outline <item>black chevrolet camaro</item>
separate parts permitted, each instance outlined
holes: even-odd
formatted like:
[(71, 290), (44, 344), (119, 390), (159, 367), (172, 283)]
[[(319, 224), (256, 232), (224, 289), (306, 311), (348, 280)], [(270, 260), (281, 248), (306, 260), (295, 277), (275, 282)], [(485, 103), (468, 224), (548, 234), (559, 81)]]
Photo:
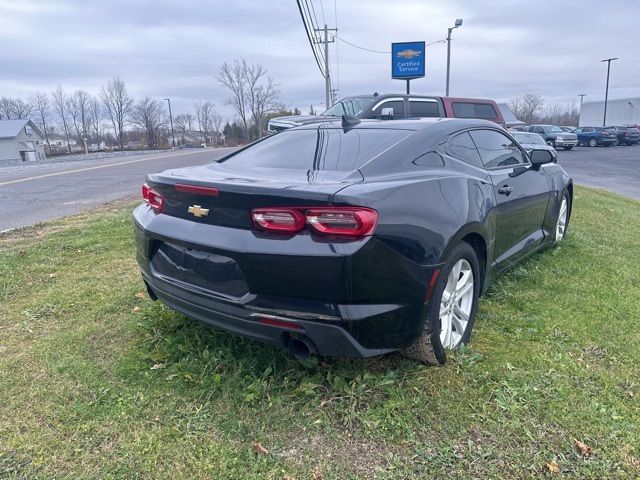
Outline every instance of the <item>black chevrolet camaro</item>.
[(137, 258), (150, 296), (196, 320), (263, 342), (288, 348), (298, 359), (313, 354), (328, 356), (370, 356), (397, 350), (428, 364), (444, 364), (447, 349), (454, 349), (469, 340), (480, 296), (499, 272), (564, 238), (571, 212), (573, 188), (572, 180), (546, 150), (533, 150), (529, 155), (508, 133), (494, 123), (480, 120), (438, 119), (371, 121), (345, 117), (337, 121), (292, 128), (254, 143), (208, 165), (171, 170), (150, 176), (143, 188), (144, 203), (134, 211)]

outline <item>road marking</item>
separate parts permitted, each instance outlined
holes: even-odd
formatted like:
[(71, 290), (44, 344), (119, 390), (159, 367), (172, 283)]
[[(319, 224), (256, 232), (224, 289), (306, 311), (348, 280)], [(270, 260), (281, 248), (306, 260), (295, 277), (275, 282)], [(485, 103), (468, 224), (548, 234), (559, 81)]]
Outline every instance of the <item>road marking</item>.
[[(0, 182), (0, 187), (7, 185), (50, 177), (82, 172), (87, 171), (111, 167), (113, 166), (129, 164), (151, 160), (181, 156), (207, 152), (207, 150), (190, 152), (181, 153), (137, 159), (109, 164), (95, 166), (72, 170), (41, 175), (8, 181), (4, 182)], [(225, 147), (217, 150), (225, 150), (234, 147)]]

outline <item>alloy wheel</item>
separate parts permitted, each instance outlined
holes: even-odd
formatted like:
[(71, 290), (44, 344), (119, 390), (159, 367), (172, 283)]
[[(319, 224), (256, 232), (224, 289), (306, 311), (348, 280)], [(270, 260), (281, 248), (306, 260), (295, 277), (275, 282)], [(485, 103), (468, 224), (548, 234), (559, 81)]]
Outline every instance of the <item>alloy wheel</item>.
[(568, 212), (568, 206), (567, 197), (563, 196), (562, 202), (560, 208), (556, 229), (556, 241), (559, 241), (563, 239), (565, 235), (566, 227)]
[(474, 296), (474, 277), (472, 268), (469, 262), (464, 258), (456, 262), (449, 275), (442, 296), (439, 316), (441, 325), (440, 336), (440, 340), (443, 347), (451, 349), (456, 348), (461, 342), (468, 325), (473, 306)]

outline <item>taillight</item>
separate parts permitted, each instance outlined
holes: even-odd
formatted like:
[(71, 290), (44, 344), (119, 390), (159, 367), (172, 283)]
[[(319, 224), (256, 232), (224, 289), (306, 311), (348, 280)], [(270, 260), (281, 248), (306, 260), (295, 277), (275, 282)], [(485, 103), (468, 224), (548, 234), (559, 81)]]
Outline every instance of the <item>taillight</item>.
[(146, 203), (153, 209), (155, 213), (161, 213), (163, 209), (164, 203), (163, 198), (161, 194), (150, 187), (145, 183), (142, 187), (142, 195)]
[(375, 227), (377, 220), (377, 211), (364, 208), (342, 207), (329, 207), (331, 208), (313, 209), (306, 211), (305, 216), (307, 224), (314, 230), (320, 233), (330, 235), (341, 235), (353, 237), (358, 237), (368, 235), (372, 233)]
[(252, 220), (257, 227), (265, 230), (283, 233), (294, 233), (298, 232), (304, 228), (305, 222), (303, 214), (296, 209), (288, 208), (265, 208), (261, 209), (253, 209), (251, 212)]
[(325, 235), (333, 235), (351, 237), (360, 237), (369, 235), (374, 231), (377, 221), (378, 215), (375, 210), (362, 207), (278, 207), (276, 208), (261, 208), (251, 210), (251, 216), (254, 223), (259, 229), (280, 233), (296, 233), (302, 230), (306, 225), (314, 232)]

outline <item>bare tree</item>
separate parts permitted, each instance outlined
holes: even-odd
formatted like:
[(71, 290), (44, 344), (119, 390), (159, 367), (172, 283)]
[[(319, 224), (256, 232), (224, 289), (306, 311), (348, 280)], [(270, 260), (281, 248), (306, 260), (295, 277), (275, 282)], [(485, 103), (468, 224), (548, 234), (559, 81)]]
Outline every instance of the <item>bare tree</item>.
[(161, 102), (146, 97), (137, 103), (132, 109), (131, 118), (134, 124), (144, 130), (149, 148), (155, 148), (159, 145), (160, 129), (166, 122), (165, 114), (163, 106)]
[(527, 94), (520, 97), (513, 97), (509, 102), (509, 106), (516, 118), (528, 124), (532, 123), (536, 116), (541, 110), (544, 104), (544, 100), (541, 96), (532, 94)]
[(215, 115), (214, 106), (213, 102), (199, 102), (195, 104), (196, 117), (199, 125), (199, 128), (203, 134), (204, 138), (204, 142), (207, 146), (210, 142), (210, 134), (213, 128), (213, 116)]
[(68, 103), (67, 108), (77, 135), (78, 139), (82, 141), (86, 153), (88, 153), (88, 143), (87, 145), (89, 126), (89, 108), (90, 96), (85, 90), (76, 90), (68, 99)]
[(539, 115), (536, 121), (540, 123), (556, 125), (565, 125), (569, 126), (572, 125), (577, 126), (579, 119), (579, 111), (575, 104), (556, 104), (550, 105), (544, 108)]
[(43, 131), (49, 154), (51, 154), (51, 148), (48, 131), (48, 123), (50, 112), (50, 107), (48, 95), (46, 93), (36, 92), (30, 98), (30, 102), (37, 119), (36, 122)]
[(12, 117), (13, 103), (13, 99), (6, 97), (0, 97), (0, 120), (4, 120), (11, 119)]
[(246, 61), (244, 59), (241, 61), (235, 60), (233, 64), (223, 63), (219, 70), (217, 78), (219, 82), (228, 88), (231, 92), (231, 97), (227, 100), (227, 104), (233, 108), (241, 121), (245, 137), (249, 139), (249, 111), (247, 95), (248, 95), (246, 83), (245, 82), (246, 78), (245, 71), (247, 67)]
[(15, 119), (29, 119), (32, 113), (32, 107), (30, 103), (18, 98), (19, 99), (14, 99), (13, 104), (13, 115)]
[(67, 148), (69, 153), (71, 153), (69, 130), (67, 107), (67, 100), (68, 96), (65, 93), (60, 85), (59, 85), (52, 95), (54, 102), (54, 106), (57, 113), (60, 121), (62, 125), (65, 136), (67, 143)]
[(191, 130), (191, 114), (178, 114), (174, 119), (174, 123), (176, 134), (181, 136), (181, 144), (185, 144), (185, 136), (187, 132)]
[(27, 119), (31, 116), (32, 112), (31, 104), (19, 98), (2, 97), (0, 100), (0, 119)]
[(102, 86), (100, 96), (102, 102), (106, 113), (112, 124), (116, 138), (121, 149), (123, 148), (123, 137), (124, 127), (128, 118), (132, 111), (133, 105), (133, 100), (129, 95), (124, 82), (115, 76), (106, 86)]
[(242, 124), (246, 138), (250, 139), (250, 120), (255, 127), (258, 138), (262, 137), (263, 128), (262, 124), (264, 115), (275, 108), (279, 92), (276, 84), (270, 77), (266, 77), (267, 73), (266, 69), (260, 64), (248, 64), (244, 59), (235, 60), (233, 64), (224, 63), (219, 69), (218, 80), (230, 90), (232, 95), (226, 102), (234, 108)]
[(222, 116), (216, 113), (212, 115), (211, 121), (214, 138), (214, 145), (218, 143), (222, 135), (222, 130), (221, 132), (223, 121), (224, 121)]
[(88, 123), (96, 141), (96, 142), (100, 143), (100, 129), (103, 118), (103, 112), (99, 100), (95, 97), (91, 97), (89, 101), (88, 112)]
[(263, 126), (263, 119), (266, 114), (277, 108), (277, 99), (279, 92), (277, 85), (273, 82), (272, 78), (267, 78), (266, 83), (250, 89), (250, 105), (253, 117), (253, 121), (257, 128), (258, 138), (262, 138)]

